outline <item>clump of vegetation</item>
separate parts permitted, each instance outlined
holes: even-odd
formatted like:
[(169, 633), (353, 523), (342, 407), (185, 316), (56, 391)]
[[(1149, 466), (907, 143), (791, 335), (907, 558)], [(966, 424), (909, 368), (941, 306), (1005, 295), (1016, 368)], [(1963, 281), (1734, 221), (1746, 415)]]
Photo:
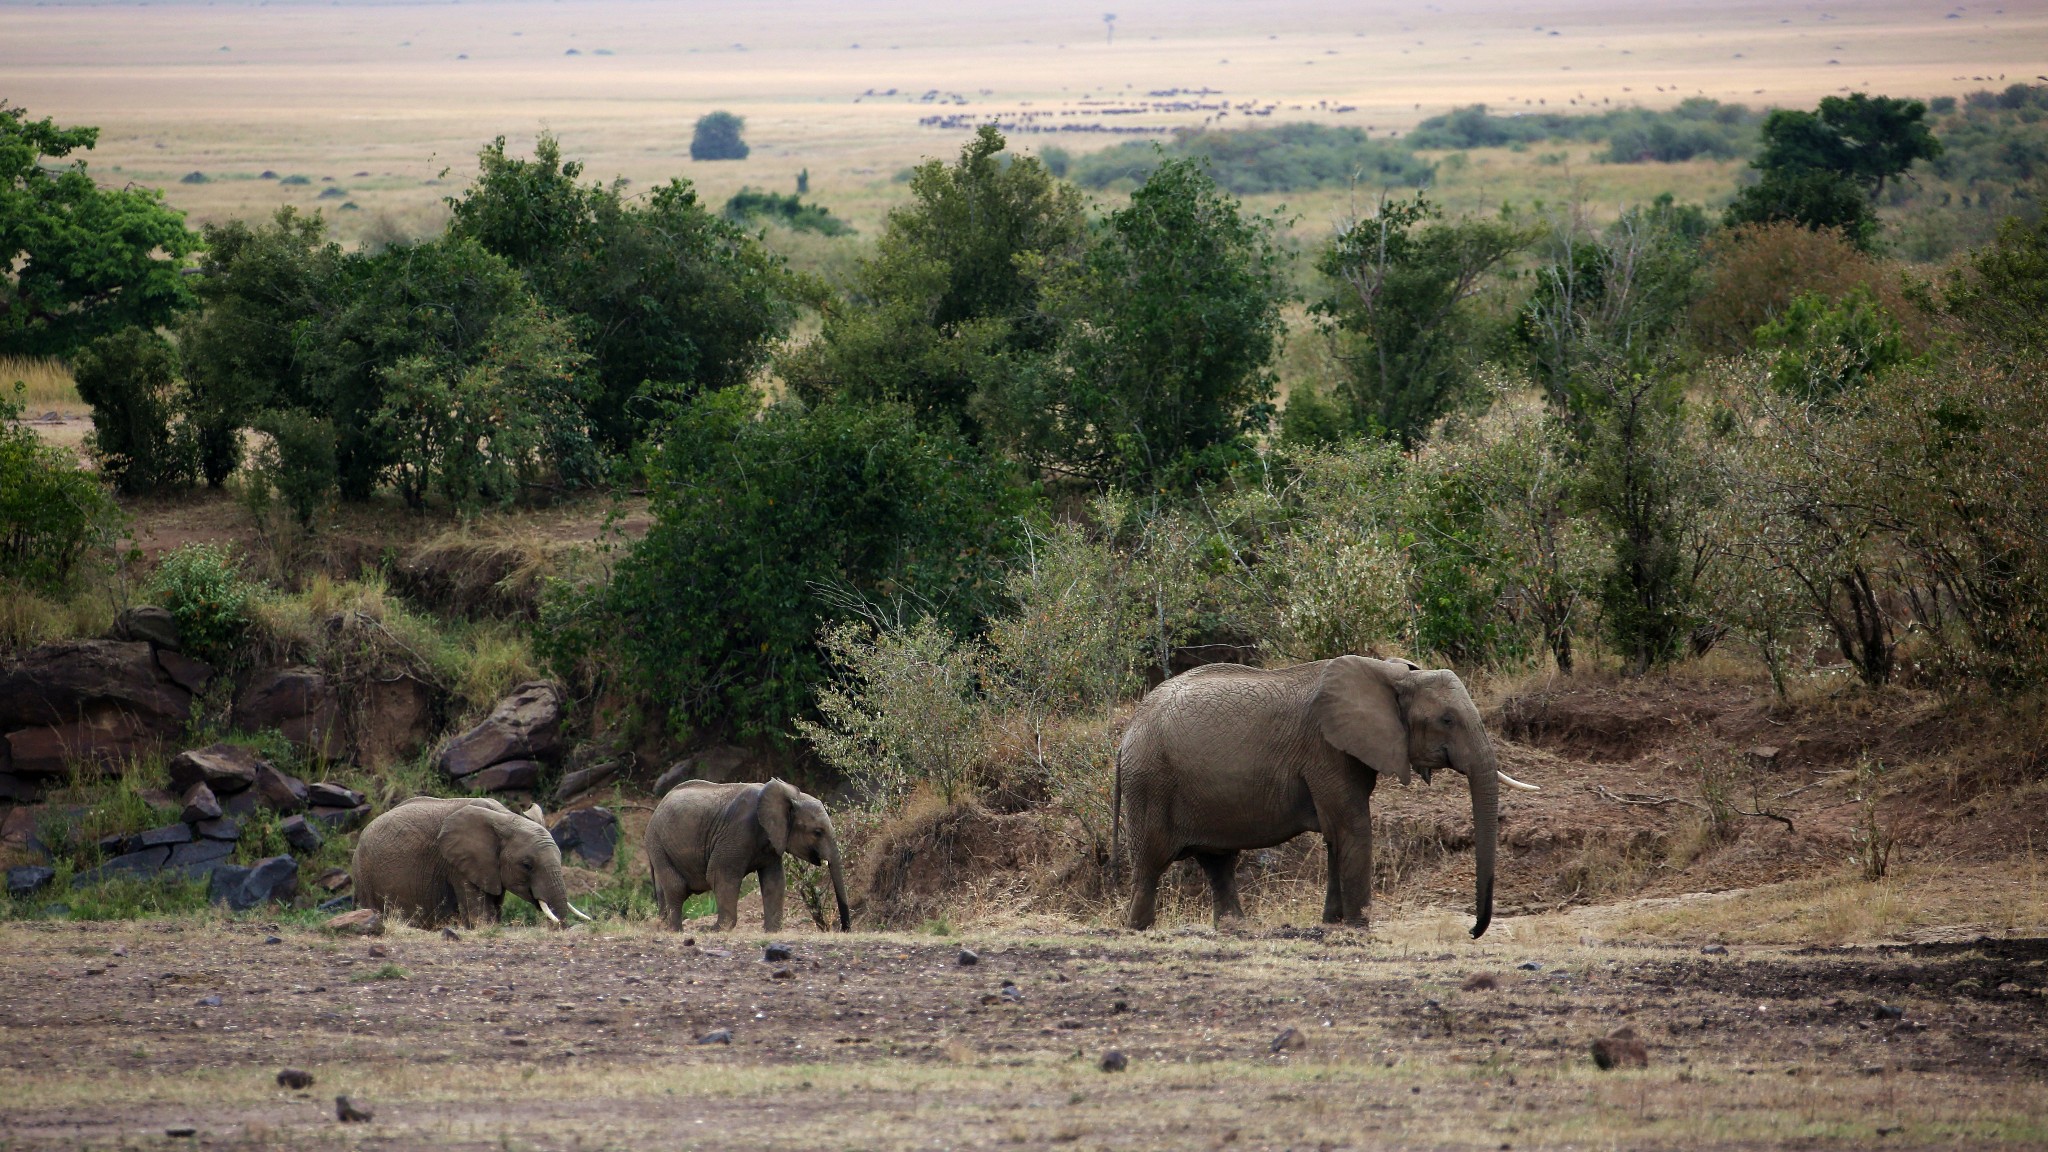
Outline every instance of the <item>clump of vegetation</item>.
[(21, 387), (12, 389), (0, 389), (0, 582), (16, 583), (32, 591), (52, 591), (64, 586), (88, 552), (109, 542), (119, 514), (92, 476), (79, 470), (72, 455), (45, 443), (22, 420)]
[(195, 654), (217, 657), (231, 648), (248, 626), (257, 589), (242, 576), (240, 561), (229, 546), (194, 541), (168, 553), (159, 564), (148, 590), (154, 601), (171, 613), (178, 625), (180, 644)]
[(1059, 164), (1056, 173), (1090, 189), (1129, 188), (1144, 184), (1160, 165), (1170, 160), (1188, 160), (1202, 166), (1220, 187), (1238, 196), (1358, 185), (1371, 188), (1420, 187), (1431, 181), (1435, 169), (1402, 143), (1370, 139), (1361, 129), (1304, 123), (1226, 131), (1178, 129), (1168, 143), (1128, 142), (1073, 159), (1057, 148), (1043, 151), (1040, 158), (1048, 165)]
[(1745, 106), (1696, 96), (1660, 112), (1633, 106), (1589, 113), (1540, 112), (1499, 114), (1478, 103), (1423, 120), (1404, 140), (1410, 148), (1459, 150), (1533, 144), (1551, 140), (1608, 141), (1605, 159), (1611, 163), (1676, 162), (1703, 156), (1726, 160), (1747, 155), (1756, 148), (1755, 130), (1763, 117)]
[(851, 235), (855, 230), (820, 204), (802, 202), (801, 195), (784, 195), (744, 187), (728, 199), (720, 214), (723, 218), (735, 224), (751, 225), (765, 217), (794, 230), (815, 232), (828, 236)]
[(723, 111), (714, 111), (699, 118), (694, 127), (690, 150), (691, 159), (700, 161), (743, 160), (751, 151), (743, 139), (744, 119), (734, 114)]

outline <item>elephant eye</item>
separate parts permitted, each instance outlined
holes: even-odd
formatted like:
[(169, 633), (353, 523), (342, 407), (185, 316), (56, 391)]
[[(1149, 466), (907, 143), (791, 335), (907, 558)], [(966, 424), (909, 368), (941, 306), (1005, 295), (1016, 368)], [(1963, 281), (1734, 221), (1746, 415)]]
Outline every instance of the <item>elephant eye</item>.
[(1447, 727), (1452, 725), (1454, 720), (1454, 716), (1452, 712), (1448, 710), (1442, 714), (1441, 721)]

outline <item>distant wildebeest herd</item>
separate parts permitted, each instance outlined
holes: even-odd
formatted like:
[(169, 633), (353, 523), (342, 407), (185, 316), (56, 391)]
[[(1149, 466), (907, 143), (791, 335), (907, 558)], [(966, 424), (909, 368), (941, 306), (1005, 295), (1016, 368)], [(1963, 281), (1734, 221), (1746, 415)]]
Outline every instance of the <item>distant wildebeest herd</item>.
[[(1208, 876), (1216, 921), (1244, 915), (1234, 876), (1240, 852), (1276, 846), (1306, 831), (1323, 834), (1329, 863), (1324, 922), (1364, 925), (1372, 876), (1370, 796), (1383, 775), (1404, 784), (1446, 768), (1466, 776), (1472, 801), (1476, 874), (1474, 938), (1484, 933), (1491, 921), (1500, 785), (1536, 790), (1502, 773), (1475, 703), (1456, 674), (1399, 661), (1345, 656), (1268, 671), (1236, 664), (1209, 664), (1165, 681), (1145, 697), (1124, 732), (1116, 760), (1112, 856), (1118, 856), (1127, 824), (1134, 875), (1127, 924), (1143, 930), (1155, 922), (1159, 883), (1171, 863), (1192, 857)], [(566, 915), (591, 919), (569, 902), (559, 851), (535, 807), (518, 814), (495, 800), (417, 797), (378, 816), (359, 838), (352, 867), (357, 905), (402, 916), (419, 926), (495, 921), (506, 893), (520, 895), (558, 926)], [(785, 854), (828, 869), (841, 931), (851, 930), (841, 848), (823, 802), (778, 779), (762, 783), (682, 782), (662, 796), (646, 829), (644, 850), (663, 924), (678, 930), (686, 900), (707, 891), (714, 897), (718, 930), (736, 927), (742, 879), (757, 875), (766, 931), (782, 928)]]

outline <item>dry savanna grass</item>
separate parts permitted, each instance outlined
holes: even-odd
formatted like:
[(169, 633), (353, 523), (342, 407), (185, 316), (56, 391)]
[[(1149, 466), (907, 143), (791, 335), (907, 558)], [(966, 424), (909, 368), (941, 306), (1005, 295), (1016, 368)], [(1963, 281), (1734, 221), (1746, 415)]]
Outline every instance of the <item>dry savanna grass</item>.
[(59, 361), (52, 359), (0, 355), (0, 394), (10, 399), (20, 399), (25, 407), (24, 415), (31, 419), (52, 411), (66, 416), (84, 413), (88, 409), (79, 398), (69, 370)]
[[(545, 127), (598, 178), (628, 177), (639, 189), (681, 174), (716, 204), (743, 185), (783, 190), (808, 169), (813, 195), (870, 235), (905, 192), (891, 177), (921, 157), (951, 155), (976, 121), (1144, 130), (1319, 120), (1388, 135), (1458, 104), (1552, 111), (1668, 105), (1689, 96), (1796, 106), (1847, 89), (1936, 96), (2032, 77), (2048, 37), (2048, 14), (2032, 5), (1951, 9), (1902, 0), (1792, 10), (1778, 4), (1577, 0), (1537, 7), (1500, 0), (1445, 7), (1307, 0), (1249, 6), (1213, 0), (1120, 13), (1109, 37), (1101, 6), (1062, 2), (987, 10), (910, 0), (854, 5), (805, 0), (704, 9), (633, 0), (573, 4), (481, 4), (181, 5), (0, 8), (0, 66), (11, 100), (62, 122), (103, 126), (93, 165), (102, 180), (157, 185), (198, 221), (261, 216), (284, 204), (323, 209), (350, 241), (431, 233), (481, 143), (502, 132), (520, 149)], [(1476, 155), (1442, 175), (1441, 194), (1456, 209), (1578, 197), (1602, 211), (1669, 190), (1693, 200), (1727, 194), (1735, 165), (1591, 165), (1585, 145)], [(753, 154), (744, 161), (692, 162), (686, 153), (694, 119), (718, 107), (746, 116)], [(1257, 197), (1320, 234), (1349, 196)], [(1149, 133), (1016, 132), (1019, 147), (1085, 150)]]

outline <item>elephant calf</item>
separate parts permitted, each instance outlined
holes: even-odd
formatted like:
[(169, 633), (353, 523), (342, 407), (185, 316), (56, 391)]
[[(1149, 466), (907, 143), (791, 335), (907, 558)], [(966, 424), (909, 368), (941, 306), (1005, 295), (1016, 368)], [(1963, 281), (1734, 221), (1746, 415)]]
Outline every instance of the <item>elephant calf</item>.
[(521, 815), (490, 799), (415, 797), (376, 817), (361, 834), (351, 863), (356, 906), (402, 915), (417, 926), (430, 927), (458, 920), (466, 926), (498, 920), (504, 894), (510, 892), (533, 903), (558, 927), (562, 912), (591, 919), (568, 902), (560, 852), (536, 805)]
[(709, 891), (715, 896), (718, 930), (735, 927), (741, 882), (748, 873), (758, 873), (765, 931), (781, 930), (785, 883), (782, 857), (787, 853), (828, 868), (842, 931), (850, 930), (850, 915), (844, 892), (841, 856), (829, 814), (821, 801), (778, 779), (762, 784), (721, 784), (698, 780), (677, 785), (662, 798), (647, 827), (645, 849), (663, 921), (669, 929), (680, 929), (683, 905), (690, 896)]

